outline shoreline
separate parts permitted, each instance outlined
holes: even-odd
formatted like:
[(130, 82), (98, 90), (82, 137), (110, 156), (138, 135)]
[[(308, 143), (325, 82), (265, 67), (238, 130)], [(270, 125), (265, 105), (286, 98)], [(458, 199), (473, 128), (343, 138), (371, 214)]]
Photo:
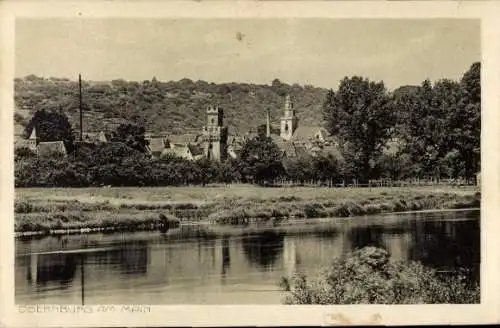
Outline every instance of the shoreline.
[(17, 189), (15, 207), (15, 237), (28, 237), (75, 234), (145, 231), (168, 229), (178, 225), (210, 225), (247, 226), (265, 224), (276, 226), (316, 220), (331, 220), (382, 214), (401, 214), (419, 212), (454, 211), (467, 210), (480, 208), (480, 193), (473, 189), (466, 192), (456, 192), (451, 188), (444, 190), (404, 189), (340, 190), (332, 188), (312, 190), (299, 188), (292, 191), (285, 189), (264, 190), (250, 185), (245, 193), (239, 188), (212, 188), (206, 191), (201, 188), (192, 187), (184, 189), (184, 194), (180, 195), (173, 188), (163, 188), (135, 194), (129, 189), (117, 189), (109, 196), (110, 191), (90, 190), (69, 190), (76, 195), (61, 198), (42, 189), (25, 191)]

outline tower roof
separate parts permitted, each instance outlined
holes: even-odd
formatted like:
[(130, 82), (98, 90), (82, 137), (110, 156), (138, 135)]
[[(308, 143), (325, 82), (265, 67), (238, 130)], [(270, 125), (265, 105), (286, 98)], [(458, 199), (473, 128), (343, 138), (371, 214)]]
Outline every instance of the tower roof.
[(31, 140), (36, 140), (37, 138), (36, 129), (37, 128), (33, 127), (31, 134), (29, 138)]

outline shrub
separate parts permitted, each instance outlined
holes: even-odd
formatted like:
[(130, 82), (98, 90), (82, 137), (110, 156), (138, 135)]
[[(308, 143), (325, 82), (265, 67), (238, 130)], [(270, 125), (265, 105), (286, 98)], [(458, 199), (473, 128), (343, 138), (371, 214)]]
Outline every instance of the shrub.
[(438, 277), (434, 269), (427, 268), (416, 262), (404, 263), (390, 261), (388, 253), (383, 249), (372, 247), (367, 247), (355, 251), (343, 258), (334, 260), (332, 265), (322, 270), (317, 279), (310, 281), (303, 273), (295, 273), (291, 279), (283, 277), (279, 284), (286, 293), (283, 303), (288, 304), (407, 304), (430, 303), (450, 303), (455, 304), (480, 303), (479, 286), (475, 284), (471, 285), (467, 283), (463, 275), (459, 274), (444, 278)]
[(15, 213), (29, 213), (33, 212), (34, 208), (32, 204), (28, 202), (24, 201), (22, 202), (15, 202), (15, 204), (14, 209)]

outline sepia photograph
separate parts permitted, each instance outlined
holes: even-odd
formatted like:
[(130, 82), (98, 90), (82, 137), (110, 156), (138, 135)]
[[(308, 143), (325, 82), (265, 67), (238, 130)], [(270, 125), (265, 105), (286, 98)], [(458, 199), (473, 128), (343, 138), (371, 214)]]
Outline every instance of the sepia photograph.
[(13, 107), (13, 279), (14, 301), (20, 312), (59, 311), (65, 306), (81, 306), (66, 310), (86, 312), (86, 306), (127, 305), (127, 312), (150, 312), (150, 306), (193, 305), (423, 305), (428, 304), (479, 305), (484, 291), (481, 216), (482, 192), (481, 157), (482, 25), (479, 18), (191, 17), (86, 17), (16, 17), (14, 30)]
[(20, 19), (16, 22), (15, 136), (15, 161), (16, 303), (103, 303), (244, 304), (479, 303), (480, 222), (480, 25), (478, 20), (324, 20), (318, 19), (220, 20), (104, 20)]

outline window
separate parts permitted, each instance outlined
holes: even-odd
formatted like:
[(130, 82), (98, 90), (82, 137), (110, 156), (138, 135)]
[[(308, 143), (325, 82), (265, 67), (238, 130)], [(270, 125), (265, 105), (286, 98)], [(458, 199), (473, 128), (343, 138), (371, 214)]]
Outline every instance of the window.
[(214, 124), (214, 118), (211, 119), (211, 124)]
[(289, 129), (288, 124), (285, 124), (285, 130), (287, 133)]

